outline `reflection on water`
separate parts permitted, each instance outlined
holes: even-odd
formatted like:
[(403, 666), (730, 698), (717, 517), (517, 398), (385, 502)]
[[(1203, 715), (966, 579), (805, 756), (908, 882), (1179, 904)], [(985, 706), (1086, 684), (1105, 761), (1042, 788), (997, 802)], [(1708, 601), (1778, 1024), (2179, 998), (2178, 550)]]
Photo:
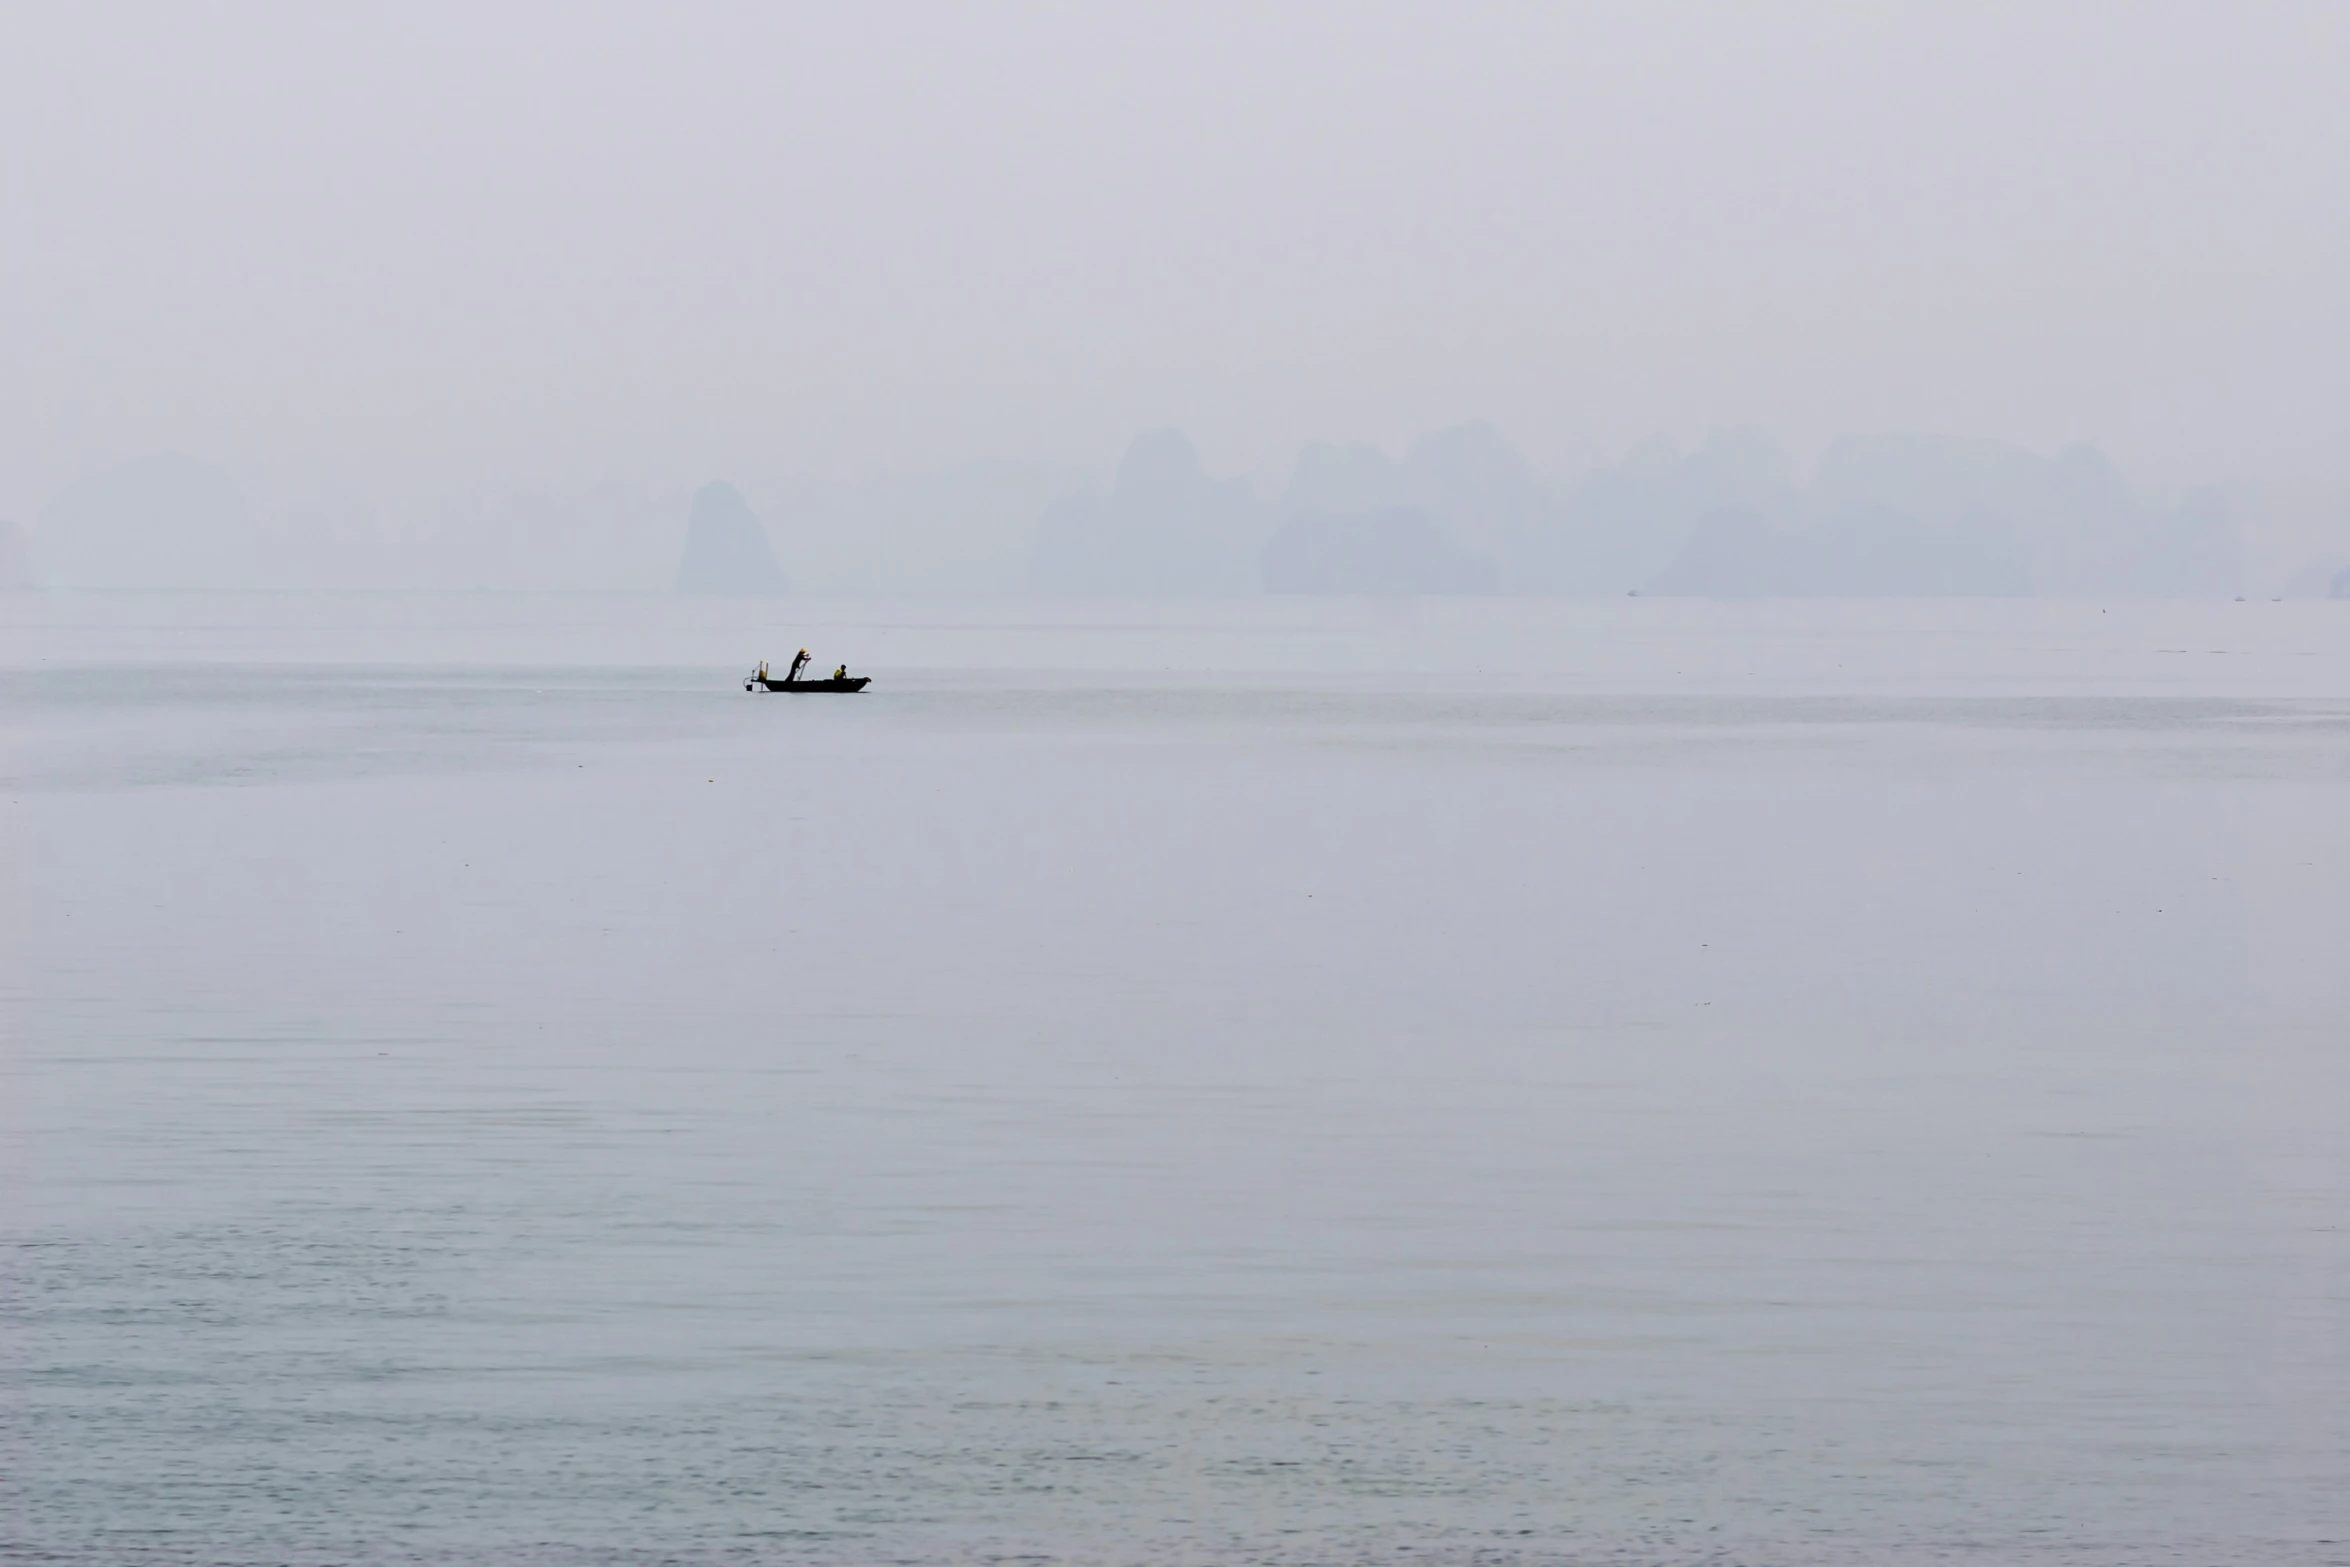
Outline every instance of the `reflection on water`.
[[(0, 634), (5, 928), (6, 1541), (27, 1559), (93, 1561), (1821, 1561), (2336, 1562), (2350, 1536), (2350, 1153), (2349, 964), (2350, 620), (2307, 606), (1868, 606), (814, 605), (815, 632), (769, 626), (777, 608), (606, 599), (132, 600), (18, 603)], [(739, 669), (800, 640), (881, 678), (842, 702), (744, 697)]]

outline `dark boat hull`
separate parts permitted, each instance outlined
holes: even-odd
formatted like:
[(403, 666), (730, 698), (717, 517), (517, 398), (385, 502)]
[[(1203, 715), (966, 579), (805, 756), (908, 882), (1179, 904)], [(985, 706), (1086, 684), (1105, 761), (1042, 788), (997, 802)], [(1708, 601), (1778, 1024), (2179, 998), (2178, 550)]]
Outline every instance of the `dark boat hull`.
[(806, 693), (851, 693), (861, 691), (870, 683), (871, 677), (851, 677), (844, 679), (801, 680), (795, 681), (768, 679), (762, 680), (755, 676), (745, 683), (745, 691), (763, 690), (771, 692)]

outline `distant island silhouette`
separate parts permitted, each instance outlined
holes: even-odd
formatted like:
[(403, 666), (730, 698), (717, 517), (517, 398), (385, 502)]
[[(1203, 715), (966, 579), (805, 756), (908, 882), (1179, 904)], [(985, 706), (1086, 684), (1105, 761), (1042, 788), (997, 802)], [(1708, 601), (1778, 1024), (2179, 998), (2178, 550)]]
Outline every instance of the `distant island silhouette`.
[(24, 534), (12, 519), (0, 519), (0, 591), (24, 591), (37, 585)]
[(1436, 517), (1416, 507), (1391, 507), (1349, 514), (1301, 513), (1290, 518), (1263, 549), (1260, 560), (1265, 589), (1272, 593), (1392, 595), (1492, 593), (1499, 583), (1495, 562), (1462, 546)]
[(242, 492), (230, 474), (206, 462), (176, 453), (159, 453), (89, 471), (55, 496), (42, 511), (33, 545), (42, 577), (51, 585), (72, 588), (159, 590), (231, 588), (248, 584), (266, 565)]
[(2306, 531), (2297, 568), (2274, 559), (2274, 520), (2243, 486), (2146, 493), (2086, 444), (2048, 456), (1994, 440), (1900, 433), (1841, 438), (1806, 476), (1764, 432), (1726, 428), (1693, 447), (1655, 437), (1569, 477), (1544, 476), (1489, 422), (1437, 428), (1394, 453), (1366, 443), (1307, 442), (1277, 481), (1214, 472), (1184, 431), (1163, 427), (1134, 434), (1109, 476), (1007, 459), (863, 479), (784, 477), (763, 490), (789, 548), (733, 484), (716, 480), (691, 493), (614, 482), (580, 493), (525, 491), (381, 498), (290, 494), (272, 484), (267, 514), (255, 515), (236, 477), (202, 458), (160, 452), (91, 469), (64, 486), (0, 547), (0, 583), (97, 590), (223, 590), (296, 587), (670, 588), (686, 594), (1009, 592), (1111, 596), (1510, 594), (1554, 596), (1853, 597), (2223, 597), (2251, 590), (2301, 600), (2350, 595), (2350, 521)]
[(684, 593), (759, 595), (781, 594), (787, 590), (786, 579), (775, 557), (763, 524), (732, 484), (715, 481), (702, 487), (693, 498), (676, 583), (677, 590)]
[(1127, 447), (1108, 493), (1078, 496), (1053, 506), (1040, 522), (1030, 568), (1031, 586), (1046, 592), (1093, 594), (1229, 594), (1254, 591), (1254, 556), (1266, 532), (1268, 513), (1245, 480), (1211, 478), (1190, 439), (1178, 430), (1162, 429), (1138, 433)]

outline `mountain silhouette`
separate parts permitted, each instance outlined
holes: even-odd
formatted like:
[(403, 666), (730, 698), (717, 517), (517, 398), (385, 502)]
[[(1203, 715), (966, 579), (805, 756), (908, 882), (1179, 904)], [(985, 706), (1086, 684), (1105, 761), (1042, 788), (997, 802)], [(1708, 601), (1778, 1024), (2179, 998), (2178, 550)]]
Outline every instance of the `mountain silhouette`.
[(786, 579), (776, 560), (763, 524), (732, 484), (714, 481), (696, 492), (688, 519), (686, 539), (677, 575), (677, 591), (689, 593), (758, 595), (785, 593)]

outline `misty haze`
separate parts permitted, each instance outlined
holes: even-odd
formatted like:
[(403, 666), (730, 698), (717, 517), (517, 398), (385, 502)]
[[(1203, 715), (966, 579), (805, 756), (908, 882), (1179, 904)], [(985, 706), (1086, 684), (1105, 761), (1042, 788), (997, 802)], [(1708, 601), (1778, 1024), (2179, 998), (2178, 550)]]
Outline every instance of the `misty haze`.
[[(2094, 448), (2075, 445), (2050, 458), (1989, 440), (1903, 435), (1841, 438), (1805, 480), (1766, 434), (1718, 431), (1691, 452), (1662, 437), (1571, 480), (1545, 482), (1494, 426), (1478, 423), (1431, 432), (1394, 459), (1369, 444), (1310, 444), (1278, 487), (1208, 473), (1192, 441), (1174, 428), (1138, 433), (1105, 484), (1036, 466), (945, 469), (901, 482), (779, 493), (764, 520), (733, 484), (717, 480), (666, 506), (651, 492), (505, 504), (474, 519), (466, 542), (438, 560), (332, 549), (256, 517), (229, 473), (179, 454), (158, 454), (92, 472), (46, 505), (20, 576), (65, 589), (454, 587), (652, 589), (667, 575), (686, 593), (782, 593), (779, 543), (812, 589), (878, 594), (1003, 592), (1110, 596), (1514, 592), (1575, 596), (1644, 592), (1716, 597), (1985, 596), (2228, 597), (2246, 584), (2247, 528), (2222, 486), (2151, 500)], [(2345, 559), (2317, 556), (2263, 596), (2332, 596)], [(924, 550), (923, 531), (970, 520), (972, 533), (947, 560)]]
[(2350, 13), (2331, 5), (1823, 6), (555, 7), (30, 7), (0, 62), (0, 1561), (91, 1564), (1633, 1564), (2339, 1567), (2350, 1545), (2350, 306)]

